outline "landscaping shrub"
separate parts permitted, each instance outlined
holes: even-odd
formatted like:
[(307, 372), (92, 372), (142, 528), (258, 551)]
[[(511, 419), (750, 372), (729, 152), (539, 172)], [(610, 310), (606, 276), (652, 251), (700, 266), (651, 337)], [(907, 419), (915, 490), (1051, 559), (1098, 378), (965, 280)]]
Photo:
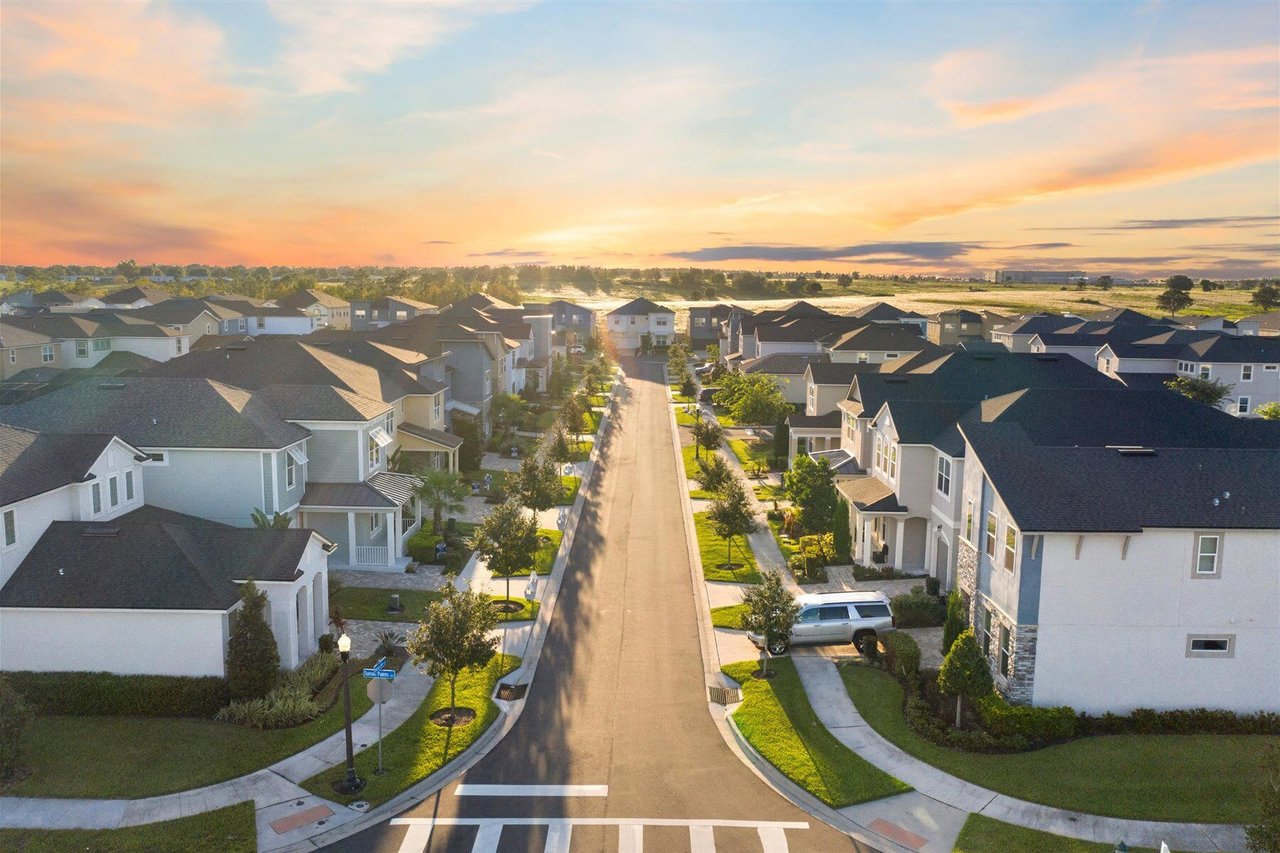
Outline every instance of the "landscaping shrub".
[(1067, 706), (1051, 707), (1013, 706), (996, 692), (975, 702), (975, 707), (984, 729), (997, 738), (1019, 736), (1036, 743), (1042, 743), (1075, 737), (1077, 729), (1077, 718), (1073, 709)]
[(470, 553), (459, 549), (451, 549), (446, 552), (444, 559), (442, 572), (447, 575), (456, 575), (464, 569), (471, 555)]
[(227, 657), (227, 681), (233, 700), (264, 698), (275, 684), (280, 664), (279, 653), (273, 633), (263, 613), (267, 605), (267, 593), (259, 591), (251, 577), (242, 586), (242, 607), (233, 617)]
[(286, 728), (299, 725), (317, 717), (322, 712), (306, 683), (296, 678), (286, 678), (263, 698), (234, 701), (219, 711), (215, 717), (217, 721), (235, 724), (257, 729), (271, 729)]
[(318, 641), (318, 648), (321, 653), (332, 653), (336, 652), (336, 638), (330, 633), (326, 633), (319, 636)]
[(910, 593), (898, 595), (891, 598), (890, 604), (898, 628), (941, 627), (945, 614), (945, 609), (935, 596), (926, 595), (923, 587), (915, 587)]
[(38, 714), (70, 716), (160, 716), (210, 718), (229, 701), (228, 684), (223, 678), (140, 675), (122, 675), (88, 672), (14, 672), (7, 675), (11, 682)]
[(884, 648), (884, 665), (886, 670), (901, 680), (914, 680), (918, 678), (921, 655), (921, 651), (917, 643), (910, 635), (899, 632), (891, 632), (881, 636), (880, 641)]
[(330, 680), (338, 670), (340, 666), (340, 658), (332, 651), (326, 652), (322, 650), (308, 658), (294, 671), (284, 673), (282, 677), (285, 682), (293, 684), (303, 684), (313, 694), (321, 690)]
[(436, 563), (435, 548), (436, 543), (440, 541), (441, 536), (426, 530), (421, 530), (410, 538), (406, 544), (406, 550), (408, 554), (415, 562), (427, 564)]
[(33, 715), (30, 706), (19, 691), (13, 687), (5, 676), (0, 676), (0, 780), (8, 780), (22, 771), (25, 766), (25, 757), (27, 742), (27, 729)]
[(905, 716), (910, 726), (916, 733), (938, 745), (971, 752), (1024, 751), (1031, 747), (1030, 742), (1017, 734), (998, 738), (983, 730), (956, 729), (939, 720), (926, 700), (916, 696), (908, 699), (905, 708)]
[(926, 576), (925, 583), (925, 591), (927, 595), (938, 597), (940, 590), (940, 582), (937, 576)]
[(1078, 731), (1081, 736), (1111, 734), (1249, 734), (1280, 735), (1280, 714), (1262, 712), (1244, 715), (1225, 710), (1197, 708), (1160, 711), (1149, 709), (1136, 709), (1128, 715), (1104, 714), (1098, 717), (1081, 713), (1078, 718)]

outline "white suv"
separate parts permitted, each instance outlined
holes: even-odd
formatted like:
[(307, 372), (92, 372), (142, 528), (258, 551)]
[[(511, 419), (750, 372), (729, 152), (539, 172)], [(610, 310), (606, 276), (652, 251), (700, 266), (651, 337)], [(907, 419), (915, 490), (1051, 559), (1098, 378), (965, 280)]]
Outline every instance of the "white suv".
[[(773, 638), (768, 645), (769, 654), (784, 654), (791, 644), (820, 644), (853, 643), (861, 652), (864, 641), (873, 640), (880, 634), (891, 632), (896, 628), (888, 597), (882, 592), (840, 592), (802, 595), (797, 598), (800, 609), (789, 638)], [(757, 648), (765, 648), (765, 640), (762, 635), (751, 633), (747, 636)]]

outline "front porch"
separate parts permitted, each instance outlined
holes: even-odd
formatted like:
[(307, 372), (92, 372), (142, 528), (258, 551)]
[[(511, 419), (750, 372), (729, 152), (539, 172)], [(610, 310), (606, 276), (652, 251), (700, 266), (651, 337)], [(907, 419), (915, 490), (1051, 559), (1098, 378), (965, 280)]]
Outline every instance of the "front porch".
[(458, 456), (462, 442), (461, 438), (445, 431), (421, 426), (408, 422), (400, 422), (396, 428), (399, 445), (398, 453), (422, 469), (447, 470), (453, 472), (459, 471)]
[(387, 571), (403, 571), (410, 561), (406, 549), (408, 540), (421, 529), (422, 506), (414, 491), (419, 480), (411, 475), (386, 472), (379, 472), (363, 483), (310, 483), (299, 509), (300, 525), (317, 531), (337, 545), (330, 559), (332, 568), (354, 568)]
[(853, 544), (853, 553), (857, 562), (869, 566), (891, 566), (901, 573), (916, 574), (925, 571), (928, 528), (927, 519), (911, 516), (907, 507), (899, 503), (892, 486), (871, 475), (836, 481), (836, 488), (849, 504), (849, 521)]

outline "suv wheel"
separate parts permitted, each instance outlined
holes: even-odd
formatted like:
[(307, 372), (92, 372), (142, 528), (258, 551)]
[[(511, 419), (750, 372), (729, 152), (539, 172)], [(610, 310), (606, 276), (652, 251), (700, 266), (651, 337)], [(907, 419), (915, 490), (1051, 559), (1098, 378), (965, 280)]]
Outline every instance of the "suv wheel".
[(768, 652), (772, 655), (781, 655), (786, 653), (789, 647), (789, 643), (787, 639), (783, 638), (775, 638), (767, 643)]
[(853, 638), (853, 643), (860, 653), (865, 653), (865, 647), (868, 643), (872, 643), (876, 642), (876, 635), (874, 631), (860, 631), (855, 634)]

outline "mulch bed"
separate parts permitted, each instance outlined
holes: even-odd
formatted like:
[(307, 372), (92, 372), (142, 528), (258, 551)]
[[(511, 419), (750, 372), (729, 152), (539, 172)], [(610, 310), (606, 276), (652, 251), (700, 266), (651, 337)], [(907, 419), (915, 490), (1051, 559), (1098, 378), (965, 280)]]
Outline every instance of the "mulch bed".
[(476, 719), (476, 710), (464, 707), (453, 707), (441, 709), (431, 714), (430, 718), (433, 723), (441, 727), (448, 727), (465, 726)]

